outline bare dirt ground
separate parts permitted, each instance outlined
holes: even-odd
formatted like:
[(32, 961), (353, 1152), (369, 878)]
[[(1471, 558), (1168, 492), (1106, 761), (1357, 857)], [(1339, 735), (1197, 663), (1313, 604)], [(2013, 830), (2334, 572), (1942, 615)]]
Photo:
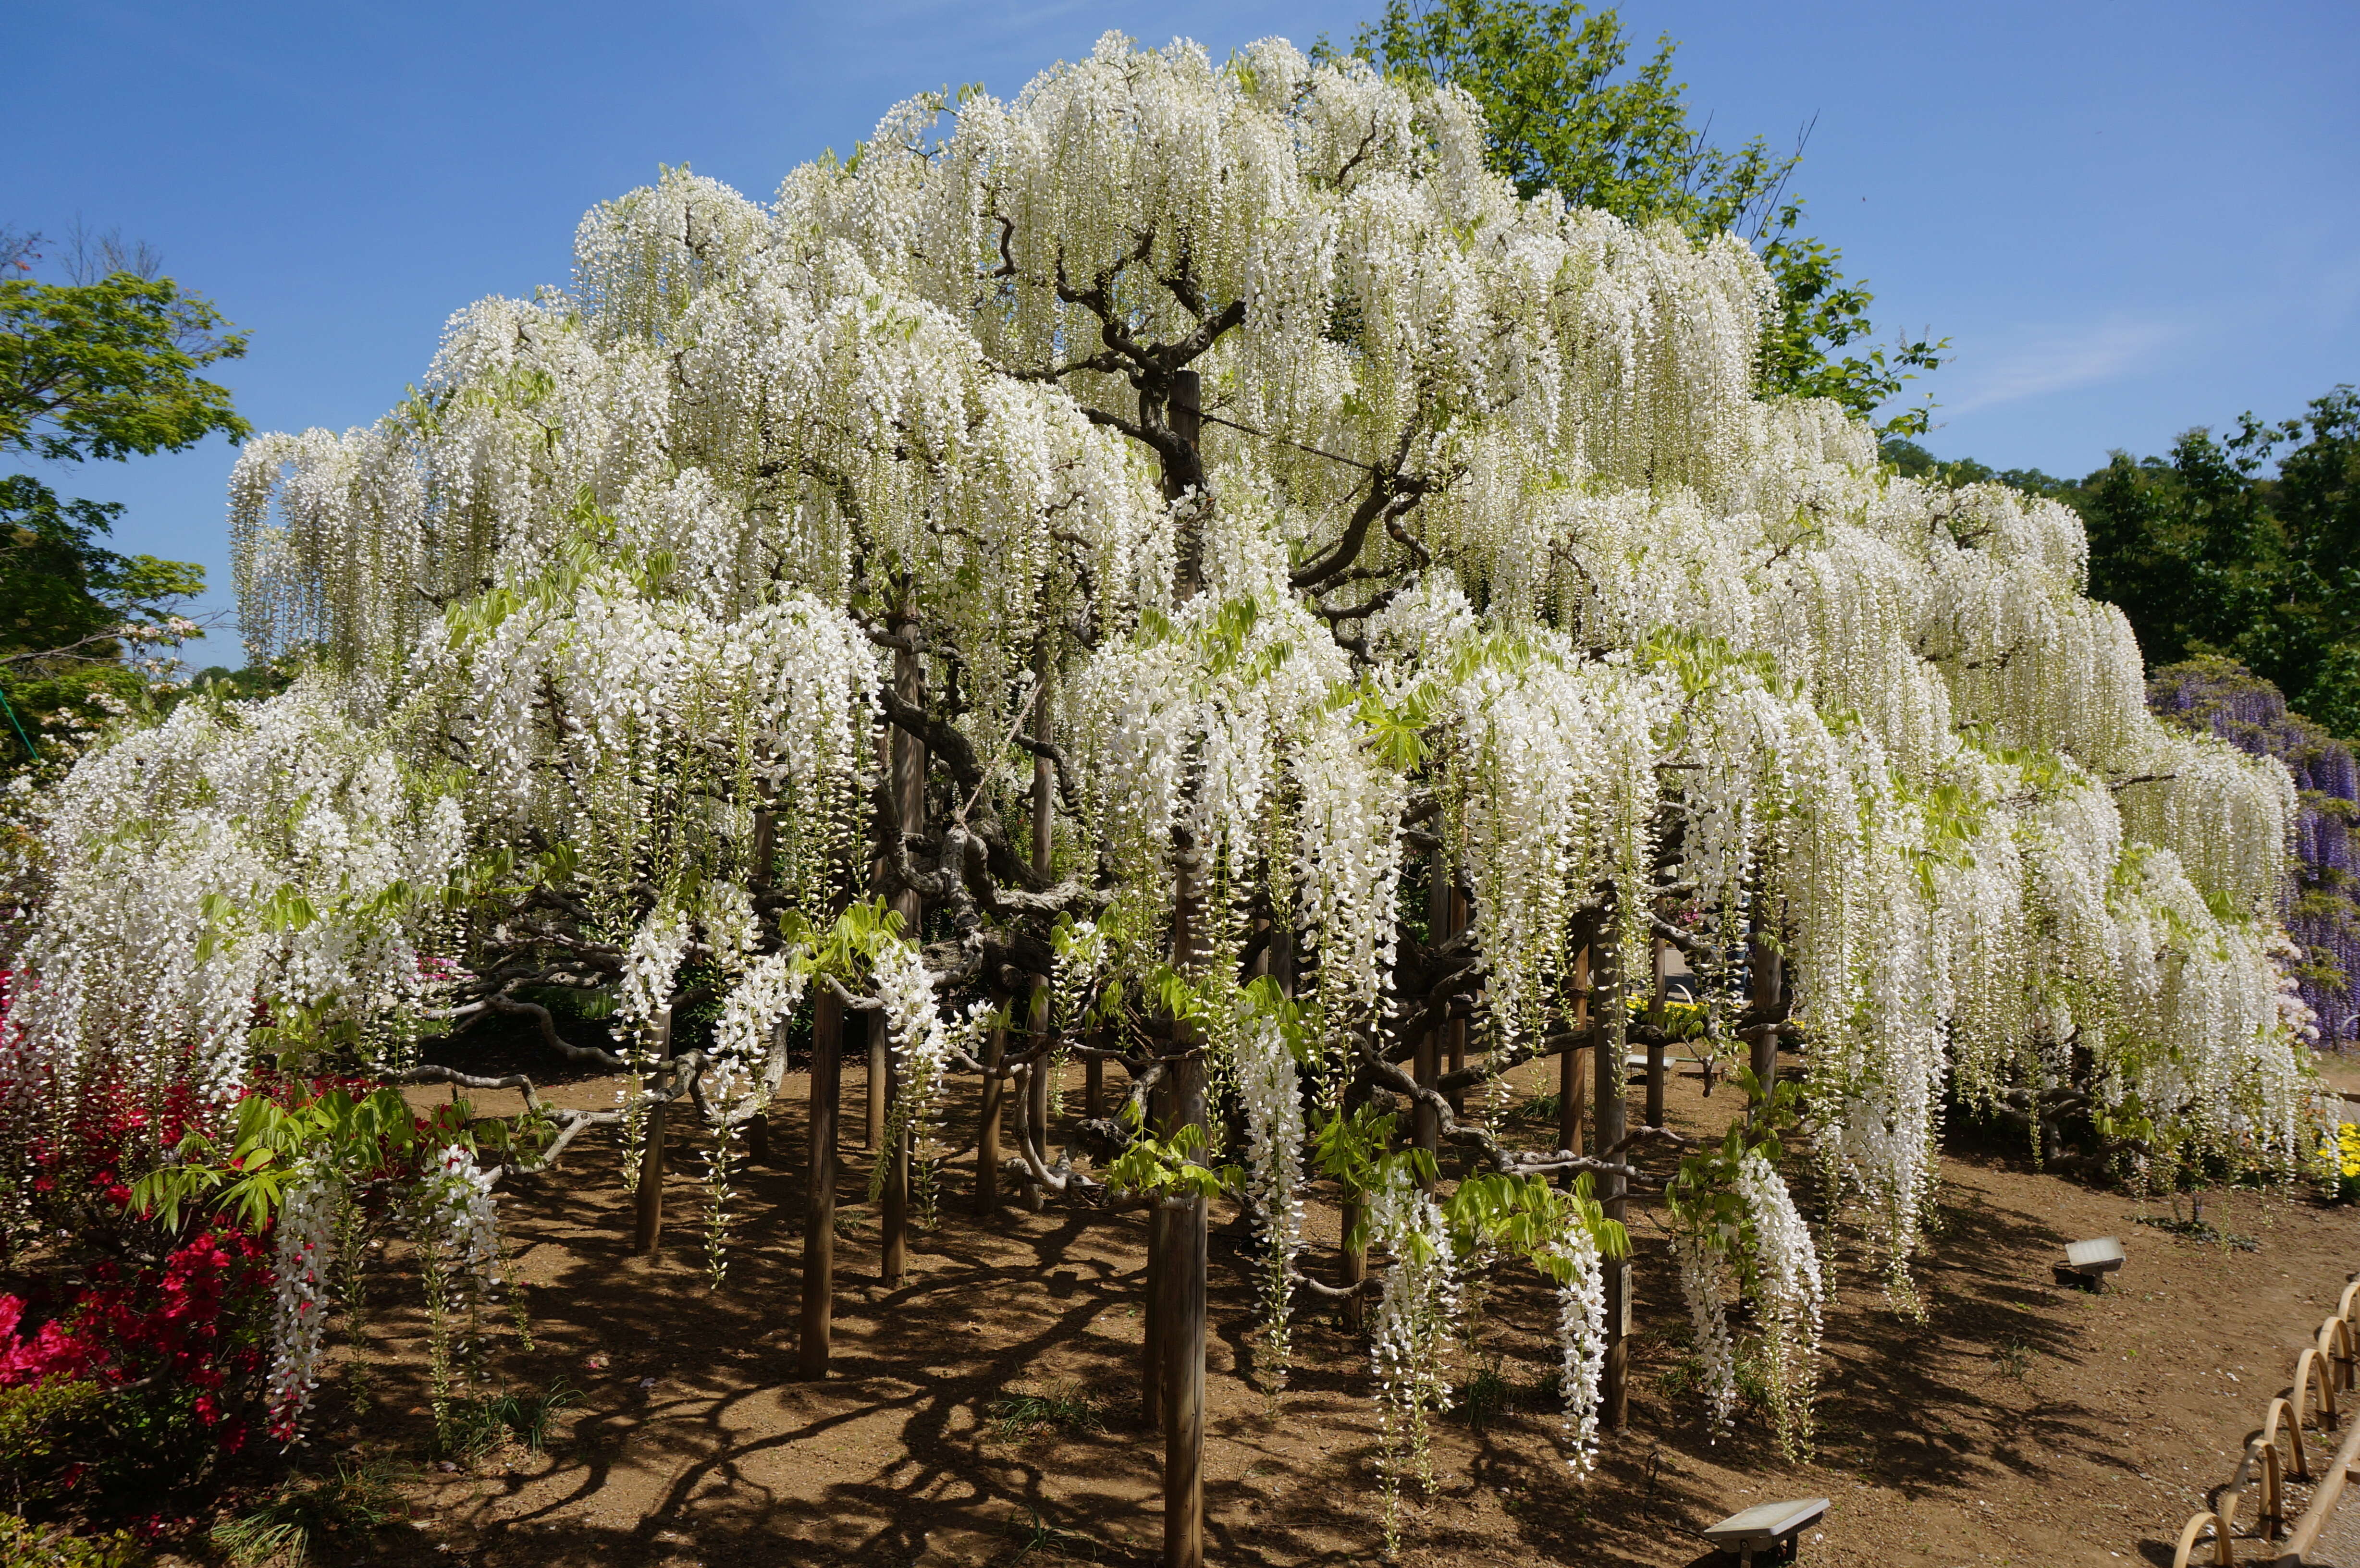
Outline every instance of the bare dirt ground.
[[(1144, 1230), (1139, 1216), (971, 1213), (972, 1154), (944, 1170), (940, 1226), (913, 1236), (912, 1279), (893, 1290), (879, 1284), (856, 1062), (847, 1063), (835, 1376), (817, 1385), (795, 1377), (804, 1082), (792, 1078), (773, 1111), (775, 1165), (742, 1174), (727, 1283), (708, 1289), (695, 1167), (676, 1142), (663, 1246), (651, 1259), (628, 1256), (629, 1211), (611, 1140), (576, 1147), (561, 1171), (508, 1192), (501, 1206), (530, 1294), (534, 1345), (497, 1334), (479, 1390), (579, 1389), (539, 1455), (512, 1444), (466, 1469), (410, 1471), (415, 1526), (379, 1536), (373, 1561), (543, 1568), (602, 1565), (1153, 1563), (1160, 1531), (1159, 1440), (1137, 1420)], [(1436, 1423), (1437, 1491), (1410, 1494), (1404, 1564), (1688, 1564), (1711, 1562), (1696, 1532), (1727, 1512), (1773, 1497), (1827, 1496), (1832, 1505), (1801, 1557), (1820, 1564), (2168, 1564), (2180, 1525), (2217, 1486), (2360, 1258), (2360, 1217), (2300, 1193), (2210, 1193), (2202, 1218), (2248, 1246), (2192, 1239), (2153, 1223), (2173, 1211), (2041, 1173), (2006, 1148), (1961, 1139), (1947, 1160), (1939, 1233), (1917, 1270), (1926, 1322), (1896, 1315), (1856, 1248), (1837, 1248), (1813, 1462), (1784, 1463), (1755, 1415), (1715, 1441), (1699, 1412), (1677, 1283), (1659, 1229), (1633, 1204), (1638, 1302), (1631, 1424), (1607, 1438), (1596, 1478), (1572, 1482), (1539, 1388), (1553, 1361), (1548, 1296), (1533, 1281), (1493, 1295), (1480, 1358), (1506, 1391), (1487, 1421), (1448, 1414)], [(1290, 1387), (1274, 1399), (1251, 1377), (1252, 1260), (1215, 1236), (1208, 1357), (1207, 1559), (1222, 1564), (1342, 1564), (1379, 1560), (1376, 1424), (1360, 1345), (1324, 1316), (1299, 1323)], [(356, 1412), (348, 1378), (325, 1394), (313, 1464), (353, 1452), (419, 1458), (429, 1446), (421, 1321), (389, 1271), (372, 1332), (372, 1403)], [(2129, 1261), (2102, 1296), (2058, 1287), (2050, 1270), (2069, 1239), (2118, 1235)], [(1681, 1078), (1668, 1096), (1672, 1126), (1717, 1131), (1738, 1106)], [(1054, 1393), (1099, 1421), (1018, 1431), (1006, 1400), (1018, 1392)], [(1335, 1210), (1315, 1205), (1313, 1267), (1332, 1268)], [(552, 1092), (561, 1104), (610, 1103), (612, 1080), (578, 1080)]]

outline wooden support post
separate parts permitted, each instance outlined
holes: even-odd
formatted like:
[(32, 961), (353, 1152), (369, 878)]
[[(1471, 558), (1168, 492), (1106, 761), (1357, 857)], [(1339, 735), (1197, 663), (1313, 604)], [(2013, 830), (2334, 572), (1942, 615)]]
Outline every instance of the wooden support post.
[[(869, 1059), (869, 1108), (871, 1147), (886, 1164), (881, 1220), (881, 1279), (889, 1285), (901, 1283), (907, 1274), (907, 1239), (910, 1180), (911, 1129), (904, 1126), (887, 1141), (886, 1126), (898, 1076), (880, 1018), (872, 1028)], [(923, 741), (897, 725), (891, 733), (890, 786), (897, 830), (905, 844), (925, 832), (928, 754)], [(925, 702), (924, 668), (917, 653), (906, 646), (894, 653), (893, 683), (897, 699), (922, 709)], [(923, 903), (917, 893), (904, 890), (894, 895), (890, 906), (900, 917), (905, 938), (914, 943), (923, 940)], [(894, 631), (914, 640), (917, 622), (905, 613), (894, 618)]]
[[(1578, 1157), (1584, 1152), (1583, 1116), (1586, 1109), (1586, 1084), (1581, 1070), (1585, 1062), (1585, 1051), (1570, 1046), (1560, 1054), (1559, 1068), (1558, 1148)], [(1590, 1025), (1590, 949), (1585, 945), (1576, 956), (1574, 975), (1575, 1008), (1571, 1028), (1577, 1038)], [(1563, 1183), (1569, 1188), (1580, 1173), (1568, 1171)]]
[[(1158, 1203), (1160, 1268), (1151, 1260), (1151, 1367), (1146, 1392), (1164, 1429), (1164, 1568), (1203, 1568), (1202, 1475), (1206, 1242), (1205, 1204), (1199, 1198), (1183, 1203)], [(1178, 500), (1203, 483), (1197, 451), (1202, 395), (1197, 372), (1175, 369), (1158, 385), (1142, 383), (1142, 423), (1164, 423), (1179, 440), (1164, 456), (1164, 488), (1167, 500)], [(1202, 918), (1205, 897), (1202, 850), (1186, 830), (1175, 829), (1172, 964), (1184, 975), (1198, 976), (1209, 960)], [(1205, 1066), (1192, 1028), (1176, 1022), (1172, 1038), (1175, 1053), (1166, 1061), (1161, 1132), (1165, 1138), (1185, 1126), (1207, 1126)], [(1192, 505), (1180, 513), (1174, 585), (1175, 604), (1183, 604), (1204, 592), (1205, 507)]]
[[(1367, 1280), (1369, 1254), (1365, 1239), (1354, 1246), (1352, 1234), (1365, 1219), (1366, 1208), (1362, 1194), (1357, 1192), (1349, 1193), (1340, 1206), (1340, 1224), (1344, 1242), (1341, 1254), (1338, 1285), (1348, 1289), (1357, 1288)], [(1364, 1298), (1357, 1294), (1346, 1298), (1341, 1313), (1346, 1328), (1356, 1334), (1366, 1329), (1366, 1305)]]
[[(633, 1253), (643, 1257), (656, 1251), (662, 1222), (666, 1104), (660, 1099), (648, 1105), (643, 1130), (643, 1144), (635, 1195)], [(655, 1065), (647, 1081), (651, 1093), (661, 1086), (672, 1047), (672, 1012), (669, 1005), (658, 1010), (650, 1020)]]
[[(1201, 1568), (1207, 1254), (1207, 1205), (1201, 1197), (1158, 1203), (1164, 1256), (1156, 1283), (1161, 1355), (1159, 1411), (1165, 1440), (1165, 1568)], [(1191, 1054), (1168, 1064), (1165, 1138), (1187, 1126), (1206, 1126), (1207, 1083), (1202, 1057)], [(1175, 1043), (1185, 1050), (1197, 1044), (1191, 1029), (1176, 1029)]]
[[(1045, 881), (1052, 870), (1054, 835), (1054, 772), (1048, 757), (1035, 753), (1032, 803), (1032, 867)], [(1045, 645), (1035, 657), (1034, 669), (1036, 690), (1032, 714), (1034, 741), (1045, 746), (1054, 741), (1053, 668)], [(1030, 1120), (1044, 1154), (1048, 1146), (1052, 1107), (1049, 1064), (1045, 1061), (1037, 1063), (1031, 1077)], [(1029, 1022), (1032, 1047), (1037, 1049), (1047, 1034), (1051, 996), (1049, 982), (1044, 976), (1035, 982)]]
[(979, 1217), (995, 1217), (1000, 1208), (1000, 1169), (1003, 1108), (1002, 1062), (1005, 1055), (1006, 1029), (995, 1028), (989, 1032), (983, 1053), (984, 1066), (975, 1188), (975, 1208)]
[(1141, 1371), (1142, 1421), (1152, 1429), (1160, 1427), (1164, 1413), (1164, 1350), (1165, 1337), (1163, 1329), (1165, 1297), (1164, 1279), (1167, 1269), (1169, 1215), (1160, 1203), (1147, 1210), (1148, 1235), (1147, 1238), (1145, 1295)]
[[(1749, 1008), (1765, 1019), (1775, 1011), (1784, 996), (1783, 960), (1757, 918), (1756, 929), (1748, 943)], [(1765, 1099), (1775, 1085), (1777, 1068), (1778, 1026), (1765, 1021), (1748, 1032), (1750, 1067)]]
[(873, 1029), (869, 1033), (866, 1061), (866, 1124), (864, 1146), (870, 1150), (878, 1149), (883, 1141), (888, 1094), (888, 1044), (882, 1029)]
[(775, 815), (768, 802), (768, 785), (760, 786), (765, 804), (758, 807), (753, 815), (753, 829), (749, 857), (749, 882), (755, 889), (767, 889), (773, 876), (775, 855)]
[[(890, 1148), (880, 1155), (889, 1160), (883, 1190), (880, 1278), (886, 1285), (898, 1285), (906, 1279), (910, 1188), (911, 1132), (906, 1125), (892, 1135)], [(880, 1013), (871, 1019), (871, 1029), (882, 1034), (885, 1020)], [(890, 1066), (887, 1077), (889, 1088), (898, 1092), (897, 1075)]]
[(841, 999), (825, 986), (815, 999), (809, 1095), (809, 1155), (802, 1289), (799, 1371), (805, 1379), (823, 1378), (828, 1371), (831, 1349), (839, 1086), (845, 1014)]
[[(1044, 1056), (1036, 1063), (1030, 1083), (1031, 1101), (1030, 1118), (1039, 1138), (1044, 1160), (1049, 1145), (1054, 1102), (1051, 1091), (1054, 1073), (1051, 1061)], [(1038, 1050), (1046, 1040), (1049, 1018), (1050, 989), (1046, 978), (1035, 981), (1028, 1023), (1032, 1049)]]
[[(1446, 1025), (1447, 1071), (1455, 1074), (1465, 1069), (1470, 1030), (1469, 1019), (1454, 1017)], [(1455, 869), (1451, 867), (1448, 891), (1449, 931), (1454, 936), (1466, 929), (1470, 919), (1469, 900), (1456, 884)], [(1464, 1116), (1464, 1089), (1452, 1091), (1448, 1097), (1454, 1117)]]
[[(1152, 1209), (1148, 1314), (1142, 1360), (1143, 1401), (1152, 1423), (1162, 1421), (1168, 1395), (1164, 1374), (1175, 1352), (1169, 1344), (1174, 1328), (1164, 1312), (1176, 1286), (1167, 1278), (1176, 1264), (1171, 1214), (1161, 1203)], [(1199, 1037), (1188, 1022), (1173, 1019), (1163, 1062), (1163, 1075), (1155, 1092), (1153, 1125), (1158, 1137), (1168, 1140), (1184, 1127), (1206, 1126), (1206, 1078)], [(1203, 855), (1192, 834), (1183, 827), (1173, 832), (1175, 869), (1170, 953), (1174, 966), (1183, 975), (1196, 975), (1205, 964)], [(1201, 1358), (1201, 1342), (1195, 1352)]]
[[(1623, 1031), (1612, 1025), (1623, 1016), (1622, 964), (1619, 944), (1611, 941), (1596, 944), (1593, 973), (1598, 984), (1594, 1011), (1601, 1023), (1594, 1050), (1595, 1154), (1603, 1158), (1625, 1153), (1618, 1148), (1627, 1132), (1627, 1072), (1624, 1062)], [(1604, 1263), (1606, 1351), (1600, 1414), (1601, 1428), (1619, 1431), (1627, 1421), (1629, 1355), (1626, 1336), (1630, 1315), (1631, 1265), (1627, 1258)], [(1601, 1171), (1599, 1192), (1607, 1218), (1627, 1221), (1627, 1185), (1619, 1175)]]
[(1645, 1094), (1645, 1125), (1651, 1127), (1664, 1127), (1666, 1047), (1663, 1034), (1667, 1019), (1666, 942), (1659, 935), (1652, 939), (1653, 989), (1649, 1018), (1654, 1035), (1648, 1041)]
[(1085, 1117), (1093, 1120), (1101, 1119), (1105, 1115), (1105, 1062), (1094, 1056), (1087, 1062), (1085, 1072)]
[[(1175, 1284), (1170, 1278), (1175, 1269), (1186, 1267), (1186, 1239), (1175, 1208), (1161, 1203), (1150, 1210), (1147, 1308), (1142, 1360), (1142, 1406), (1151, 1425), (1164, 1421), (1169, 1397), (1168, 1372), (1174, 1355), (1173, 1335), (1185, 1329), (1185, 1320), (1176, 1326), (1169, 1312), (1175, 1289), (1186, 1290), (1185, 1281)], [(1167, 1061), (1164, 1078), (1153, 1095), (1156, 1135), (1168, 1138), (1184, 1127), (1205, 1125), (1206, 1086), (1202, 1058), (1188, 1055)], [(1190, 1031), (1182, 1026), (1175, 1029), (1174, 1047), (1185, 1051), (1196, 1043)], [(1195, 1355), (1200, 1367), (1203, 1354), (1200, 1308)], [(1196, 1250), (1198, 1280), (1195, 1290), (1201, 1300), (1203, 1247)]]
[(1163, 1424), (1165, 1445), (1164, 1541), (1164, 1568), (1201, 1568), (1204, 1562), (1203, 1454), (1205, 1425), (1205, 1356), (1207, 1206), (1202, 1195), (1182, 1200), (1165, 1200), (1172, 1207), (1166, 1220), (1167, 1263), (1163, 1274), (1165, 1364)]
[(754, 1165), (766, 1166), (771, 1163), (772, 1155), (767, 1110), (757, 1112), (748, 1118), (745, 1126), (748, 1159)]
[[(1453, 934), (1451, 918), (1455, 909), (1448, 855), (1437, 847), (1428, 861), (1427, 918), (1429, 946), (1437, 950)], [(1448, 1026), (1445, 1024), (1423, 1031), (1415, 1042), (1413, 1076), (1420, 1089), (1434, 1089), (1438, 1080), (1443, 1036)], [(1431, 1154), (1438, 1153), (1439, 1117), (1435, 1108), (1421, 1099), (1412, 1106), (1411, 1135), (1415, 1146)]]

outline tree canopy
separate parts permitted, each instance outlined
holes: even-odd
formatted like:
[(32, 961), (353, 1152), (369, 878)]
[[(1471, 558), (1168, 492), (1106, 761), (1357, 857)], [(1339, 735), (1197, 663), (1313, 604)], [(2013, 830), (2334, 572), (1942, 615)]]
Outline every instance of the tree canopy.
[(203, 297), (186, 293), (171, 279), (119, 271), (88, 284), (51, 284), (23, 278), (0, 279), (0, 452), (28, 453), (47, 461), (107, 460), (188, 448), (214, 432), (242, 440), (252, 428), (233, 410), (229, 390), (197, 375), (216, 362), (243, 355), (247, 341), (241, 335), (217, 336), (224, 319)]
[[(223, 335), (224, 319), (208, 300), (152, 272), (157, 259), (146, 247), (78, 235), (65, 261), (70, 282), (50, 283), (22, 276), (0, 278), (0, 455), (51, 463), (107, 461), (188, 449), (216, 433), (242, 441), (252, 429), (234, 409), (229, 391), (199, 373), (246, 350), (243, 335)], [(123, 636), (176, 633), (178, 604), (204, 591), (202, 566), (109, 550), (101, 541), (123, 513), (119, 504), (61, 496), (39, 477), (22, 473), (0, 476), (0, 662), (17, 706), (35, 717), (60, 710), (98, 689), (138, 686), (119, 666)], [(0, 233), (0, 257), (12, 271), (27, 272), (43, 253), (38, 235)]]
[[(1390, 0), (1382, 16), (1356, 34), (1352, 48), (1395, 75), (1455, 84), (1468, 92), (1486, 113), (1488, 161), (1527, 198), (1544, 188), (1558, 191), (1572, 205), (1599, 208), (1637, 223), (1669, 220), (1697, 239), (1729, 231), (1758, 244), (1779, 301), (1758, 348), (1763, 386), (1773, 393), (1830, 398), (1854, 414), (1869, 417), (1890, 403), (1918, 373), (1938, 367), (1944, 343), (1922, 339), (1839, 354), (1872, 336), (1867, 283), (1843, 276), (1841, 250), (1804, 232), (1805, 202), (1787, 189), (1803, 150), (1778, 154), (1759, 134), (1733, 150), (1717, 147), (1690, 121), (1685, 85), (1671, 79), (1675, 42), (1666, 35), (1637, 71), (1620, 78), (1632, 50), (1618, 13), (1562, 0), (1440, 0), (1433, 5)], [(1927, 408), (1896, 410), (1879, 430), (1904, 437), (1928, 429)]]

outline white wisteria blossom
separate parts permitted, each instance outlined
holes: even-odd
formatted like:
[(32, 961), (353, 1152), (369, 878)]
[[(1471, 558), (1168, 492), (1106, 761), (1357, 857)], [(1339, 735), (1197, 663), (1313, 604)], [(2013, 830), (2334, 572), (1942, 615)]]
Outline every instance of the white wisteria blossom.
[(272, 1262), (272, 1362), (265, 1400), (271, 1434), (287, 1444), (296, 1441), (318, 1385), (328, 1317), (332, 1305), (338, 1209), (346, 1201), (342, 1180), (332, 1171), (315, 1168), (290, 1184), (278, 1214)]
[(1598, 1447), (1601, 1388), (1608, 1345), (1602, 1254), (1596, 1240), (1585, 1226), (1572, 1225), (1550, 1248), (1568, 1269), (1571, 1277), (1558, 1286), (1558, 1324), (1559, 1365), (1568, 1466), (1577, 1479), (1586, 1479), (1594, 1470)]
[(1383, 1449), (1382, 1460), (1388, 1539), (1399, 1535), (1399, 1497), (1404, 1481), (1413, 1477), (1430, 1489), (1432, 1481), (1428, 1416), (1452, 1408), (1451, 1355), (1458, 1339), (1461, 1285), (1456, 1252), (1441, 1209), (1431, 1195), (1418, 1189), (1404, 1166), (1393, 1165), (1385, 1181), (1367, 1194), (1369, 1234), (1392, 1258), (1372, 1327), (1370, 1351)]
[(1258, 1358), (1274, 1386), (1284, 1386), (1290, 1359), (1290, 1311), (1295, 1259), (1305, 1247), (1304, 1156), (1306, 1137), (1301, 1079), (1283, 1026), (1264, 1014), (1248, 1020), (1239, 1033), (1235, 1085), (1244, 1111), (1249, 1189), (1262, 1214), (1265, 1255), (1261, 1281), (1263, 1335)]
[(1816, 1246), (1785, 1184), (1760, 1151), (1748, 1151), (1740, 1166), (1738, 1187), (1754, 1225), (1756, 1244), (1754, 1262), (1763, 1334), (1765, 1371), (1780, 1444), (1790, 1455), (1808, 1452), (1811, 1435), (1811, 1404), (1815, 1381), (1813, 1361), (1819, 1345), (1824, 1290)]
[(1705, 1242), (1696, 1236), (1678, 1236), (1674, 1242), (1684, 1298), (1688, 1312), (1709, 1426), (1716, 1432), (1728, 1429), (1738, 1397), (1734, 1347), (1729, 1327), (1725, 1287), (1718, 1257)]
[(449, 1144), (435, 1152), (427, 1162), (410, 1201), (410, 1231), (425, 1288), (430, 1321), (429, 1353), (432, 1393), (438, 1428), (445, 1422), (454, 1387), (455, 1357), (463, 1344), (460, 1318), (464, 1312), (465, 1341), (474, 1340), (488, 1296), (502, 1285), (505, 1255), (493, 1191), (493, 1176), (463, 1144)]

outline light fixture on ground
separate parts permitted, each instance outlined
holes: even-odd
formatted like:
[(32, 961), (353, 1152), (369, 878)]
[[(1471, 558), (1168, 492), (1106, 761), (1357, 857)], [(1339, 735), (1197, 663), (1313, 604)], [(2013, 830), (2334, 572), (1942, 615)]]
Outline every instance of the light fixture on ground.
[(2092, 1290), (2103, 1290), (2105, 1276), (2119, 1269), (2126, 1259), (2121, 1242), (2116, 1237), (2103, 1237), (2068, 1244), (2066, 1262), (2054, 1267), (2060, 1284), (2074, 1284)]
[(1825, 1497), (1762, 1503), (1736, 1513), (1702, 1531), (1705, 1539), (1724, 1552), (1734, 1552), (1742, 1568), (1752, 1568), (1754, 1563), (1795, 1562), (1801, 1530), (1819, 1521), (1830, 1506)]

